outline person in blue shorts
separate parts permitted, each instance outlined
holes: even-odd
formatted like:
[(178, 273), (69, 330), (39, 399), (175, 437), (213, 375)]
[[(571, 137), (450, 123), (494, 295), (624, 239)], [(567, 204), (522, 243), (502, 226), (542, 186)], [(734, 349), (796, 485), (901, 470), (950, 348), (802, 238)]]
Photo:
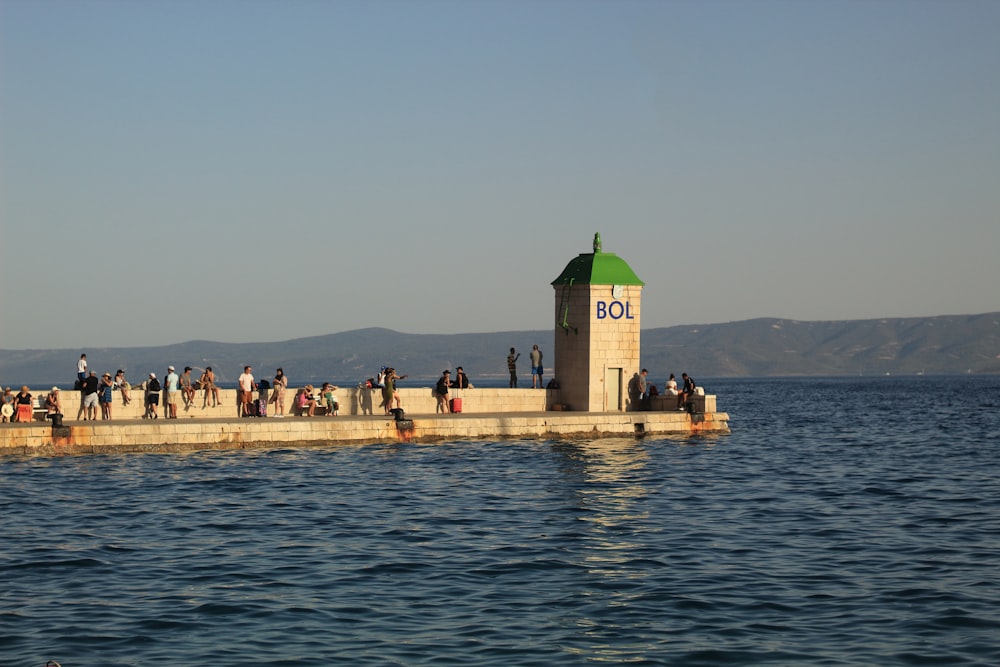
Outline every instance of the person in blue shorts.
[(544, 388), (543, 376), (542, 353), (537, 344), (535, 344), (530, 354), (532, 381), (532, 388)]

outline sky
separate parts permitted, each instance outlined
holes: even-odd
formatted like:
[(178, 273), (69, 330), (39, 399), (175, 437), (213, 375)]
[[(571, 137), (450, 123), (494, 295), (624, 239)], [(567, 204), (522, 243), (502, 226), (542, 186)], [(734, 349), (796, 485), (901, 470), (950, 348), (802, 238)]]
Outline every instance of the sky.
[(995, 0), (528, 0), (142, 0), (0, 0), (0, 349), (133, 347), (190, 341), (266, 342), (379, 326), (409, 333), (465, 333), (548, 329), (556, 325), (553, 281), (571, 259), (591, 250), (594, 232), (643, 279), (642, 329), (773, 317), (798, 320), (839, 320), (985, 313), (1000, 310), (1000, 6)]

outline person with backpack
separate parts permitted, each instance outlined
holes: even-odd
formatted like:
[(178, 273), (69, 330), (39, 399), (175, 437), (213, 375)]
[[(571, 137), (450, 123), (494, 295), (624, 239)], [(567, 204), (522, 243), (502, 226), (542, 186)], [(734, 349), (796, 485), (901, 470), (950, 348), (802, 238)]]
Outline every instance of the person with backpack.
[(157, 406), (159, 402), (161, 386), (155, 374), (151, 372), (145, 386), (145, 393), (144, 397), (146, 409), (144, 416), (147, 419), (158, 419)]

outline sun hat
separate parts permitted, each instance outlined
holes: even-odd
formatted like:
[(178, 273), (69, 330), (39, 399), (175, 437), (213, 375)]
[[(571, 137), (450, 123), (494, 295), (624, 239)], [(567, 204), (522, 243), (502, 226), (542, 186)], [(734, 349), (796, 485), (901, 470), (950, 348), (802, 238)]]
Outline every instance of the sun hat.
[(57, 386), (53, 386), (51, 390), (52, 392), (56, 392), (60, 391), (58, 387)]
[(167, 367), (169, 371), (174, 371), (175, 369), (175, 367), (171, 365)]
[(156, 377), (155, 373), (151, 372), (149, 373), (149, 377), (155, 379)]

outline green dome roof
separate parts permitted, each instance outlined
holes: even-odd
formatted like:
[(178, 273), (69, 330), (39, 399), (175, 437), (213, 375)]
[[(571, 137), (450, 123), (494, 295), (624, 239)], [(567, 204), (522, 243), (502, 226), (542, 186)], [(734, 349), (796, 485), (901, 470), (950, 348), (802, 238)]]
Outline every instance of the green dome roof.
[(595, 235), (594, 252), (581, 254), (569, 262), (557, 279), (550, 284), (555, 286), (573, 284), (628, 285), (635, 285), (644, 286), (644, 282), (640, 280), (626, 262), (613, 253), (605, 253), (600, 250), (600, 235)]

